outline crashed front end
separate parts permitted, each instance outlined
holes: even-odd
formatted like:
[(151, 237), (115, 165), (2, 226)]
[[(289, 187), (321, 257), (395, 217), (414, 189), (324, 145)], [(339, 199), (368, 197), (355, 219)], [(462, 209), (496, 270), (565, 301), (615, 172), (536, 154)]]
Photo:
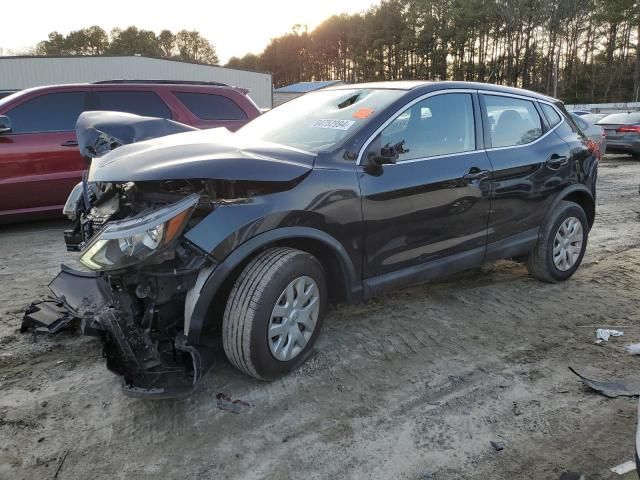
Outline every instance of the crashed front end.
[[(22, 330), (46, 327), (51, 334), (78, 320), (84, 334), (102, 337), (108, 369), (123, 377), (124, 391), (130, 395), (164, 398), (190, 394), (210, 365), (216, 336), (204, 334), (202, 316), (212, 305), (199, 294), (216, 274), (225, 255), (214, 256), (217, 245), (228, 254), (238, 231), (256, 218), (258, 227), (268, 229), (270, 224), (259, 220), (273, 209), (266, 197), (292, 188), (312, 170), (315, 156), (270, 143), (250, 141), (243, 143), (233, 134), (223, 129), (170, 133), (183, 128), (162, 120), (108, 112), (90, 112), (81, 114), (77, 129), (81, 150), (93, 158), (89, 170), (69, 196), (63, 212), (74, 221), (74, 228), (65, 232), (67, 250), (78, 251), (82, 270), (64, 267), (50, 285), (54, 300), (32, 304), (24, 316)], [(191, 321), (196, 307), (201, 314), (196, 328)], [(207, 321), (207, 327), (216, 327), (215, 321)], [(164, 136), (144, 141), (155, 134)]]
[(102, 337), (104, 344), (104, 354), (109, 370), (123, 377), (123, 387), (128, 394), (161, 397), (173, 397), (190, 392), (210, 365), (211, 348), (187, 346), (184, 333), (185, 294), (192, 288), (200, 271), (212, 263), (205, 253), (184, 239), (182, 233), (214, 208), (204, 186), (198, 192), (185, 188), (179, 193), (174, 182), (161, 182), (151, 185), (110, 185), (92, 208), (79, 214), (78, 223), (81, 227), (81, 249), (80, 262), (88, 271), (73, 270), (65, 266), (49, 286), (57, 300), (80, 321), (83, 334)]

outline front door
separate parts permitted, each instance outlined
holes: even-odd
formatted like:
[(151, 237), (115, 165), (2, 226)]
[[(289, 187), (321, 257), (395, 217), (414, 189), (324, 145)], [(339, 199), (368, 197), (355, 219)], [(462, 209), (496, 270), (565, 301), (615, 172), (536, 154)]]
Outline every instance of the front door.
[[(372, 295), (382, 283), (392, 283), (395, 287), (482, 263), (486, 245), (489, 199), (488, 189), (491, 165), (482, 145), (480, 113), (476, 94), (471, 91), (459, 91), (448, 93), (444, 91), (413, 102), (378, 134), (364, 153), (363, 159), (379, 150), (381, 146), (402, 144), (403, 151), (396, 164), (370, 168), (361, 160), (359, 168), (364, 226), (364, 282)], [(437, 275), (424, 275), (429, 270)], [(437, 266), (437, 272), (433, 272), (433, 266)]]
[(8, 215), (61, 210), (68, 195), (75, 184), (79, 182), (86, 165), (79, 152), (74, 129), (77, 118), (84, 108), (86, 93), (66, 91), (41, 95), (28, 99), (3, 113), (11, 119), (13, 129), (11, 133), (0, 135), (0, 215)]

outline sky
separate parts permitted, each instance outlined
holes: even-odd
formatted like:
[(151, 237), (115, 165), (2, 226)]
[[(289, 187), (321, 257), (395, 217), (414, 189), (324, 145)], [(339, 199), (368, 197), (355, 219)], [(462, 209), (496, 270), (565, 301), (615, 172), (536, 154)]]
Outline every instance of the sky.
[(260, 53), (272, 38), (291, 31), (292, 25), (299, 24), (306, 25), (310, 31), (330, 15), (342, 13), (357, 13), (379, 2), (375, 0), (275, 0), (263, 1), (235, 0), (219, 1), (180, 0), (176, 2), (162, 0), (111, 0), (100, 2), (73, 0), (46, 1), (23, 0), (9, 2), (2, 7), (2, 27), (0, 31), (0, 54), (17, 53), (45, 40), (50, 32), (55, 30), (66, 35), (70, 31), (97, 24), (108, 32), (115, 27), (125, 28), (131, 25), (157, 32), (167, 28), (175, 32), (184, 29), (197, 30), (215, 45), (222, 65), (232, 56), (242, 56), (247, 53)]

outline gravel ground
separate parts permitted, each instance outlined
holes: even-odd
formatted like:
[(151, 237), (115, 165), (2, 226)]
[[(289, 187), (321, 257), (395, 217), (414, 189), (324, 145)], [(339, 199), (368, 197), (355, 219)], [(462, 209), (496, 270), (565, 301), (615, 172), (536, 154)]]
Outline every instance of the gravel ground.
[[(608, 399), (584, 388), (567, 366), (622, 376), (636, 373), (640, 360), (625, 353), (624, 344), (640, 341), (640, 313), (637, 308), (640, 283), (640, 163), (629, 158), (609, 156), (600, 164), (598, 214), (582, 269), (567, 283), (550, 285), (534, 281), (520, 264), (501, 262), (445, 280), (388, 294), (363, 303), (331, 309), (314, 356), (298, 371), (273, 383), (259, 383), (234, 370), (220, 353), (215, 367), (205, 378), (199, 392), (183, 401), (143, 401), (122, 396), (117, 378), (105, 369), (98, 341), (67, 332), (54, 337), (18, 333), (23, 307), (47, 293), (46, 283), (57, 273), (59, 264), (74, 257), (64, 252), (60, 221), (0, 228), (0, 478), (126, 479), (302, 479), (559, 479), (564, 472), (579, 472), (589, 479), (622, 478), (608, 469), (632, 458), (637, 400), (628, 398)], [(623, 326), (626, 335), (599, 346), (593, 344), (595, 326)], [(229, 412), (224, 399), (242, 400)], [(491, 440), (505, 445), (501, 452), (493, 449)]]

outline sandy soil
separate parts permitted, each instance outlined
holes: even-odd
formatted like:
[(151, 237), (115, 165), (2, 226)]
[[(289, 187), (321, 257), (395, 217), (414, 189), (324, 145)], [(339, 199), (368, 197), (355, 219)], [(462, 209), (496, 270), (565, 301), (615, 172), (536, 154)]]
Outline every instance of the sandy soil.
[[(54, 337), (18, 333), (22, 308), (47, 292), (46, 286), (61, 264), (74, 256), (64, 253), (61, 222), (2, 227), (0, 235), (0, 478), (126, 479), (343, 479), (559, 479), (564, 472), (580, 472), (588, 479), (621, 478), (608, 469), (632, 458), (637, 400), (628, 398), (608, 399), (586, 389), (568, 370), (569, 365), (623, 376), (637, 372), (640, 359), (624, 352), (624, 344), (640, 341), (640, 199), (638, 195), (640, 163), (628, 157), (606, 157), (599, 176), (598, 214), (583, 267), (566, 284), (550, 285), (537, 282), (518, 263), (502, 262), (440, 282), (399, 291), (361, 304), (331, 310), (314, 356), (298, 371), (274, 383), (259, 383), (234, 370), (222, 355), (197, 394), (184, 401), (143, 401), (122, 396), (117, 378), (105, 369), (98, 341), (67, 332)], [(626, 335), (601, 346), (593, 345), (595, 326), (623, 326)], [(220, 408), (219, 393), (249, 403), (237, 406), (235, 413)], [(505, 444), (502, 452), (492, 449), (491, 440)]]

